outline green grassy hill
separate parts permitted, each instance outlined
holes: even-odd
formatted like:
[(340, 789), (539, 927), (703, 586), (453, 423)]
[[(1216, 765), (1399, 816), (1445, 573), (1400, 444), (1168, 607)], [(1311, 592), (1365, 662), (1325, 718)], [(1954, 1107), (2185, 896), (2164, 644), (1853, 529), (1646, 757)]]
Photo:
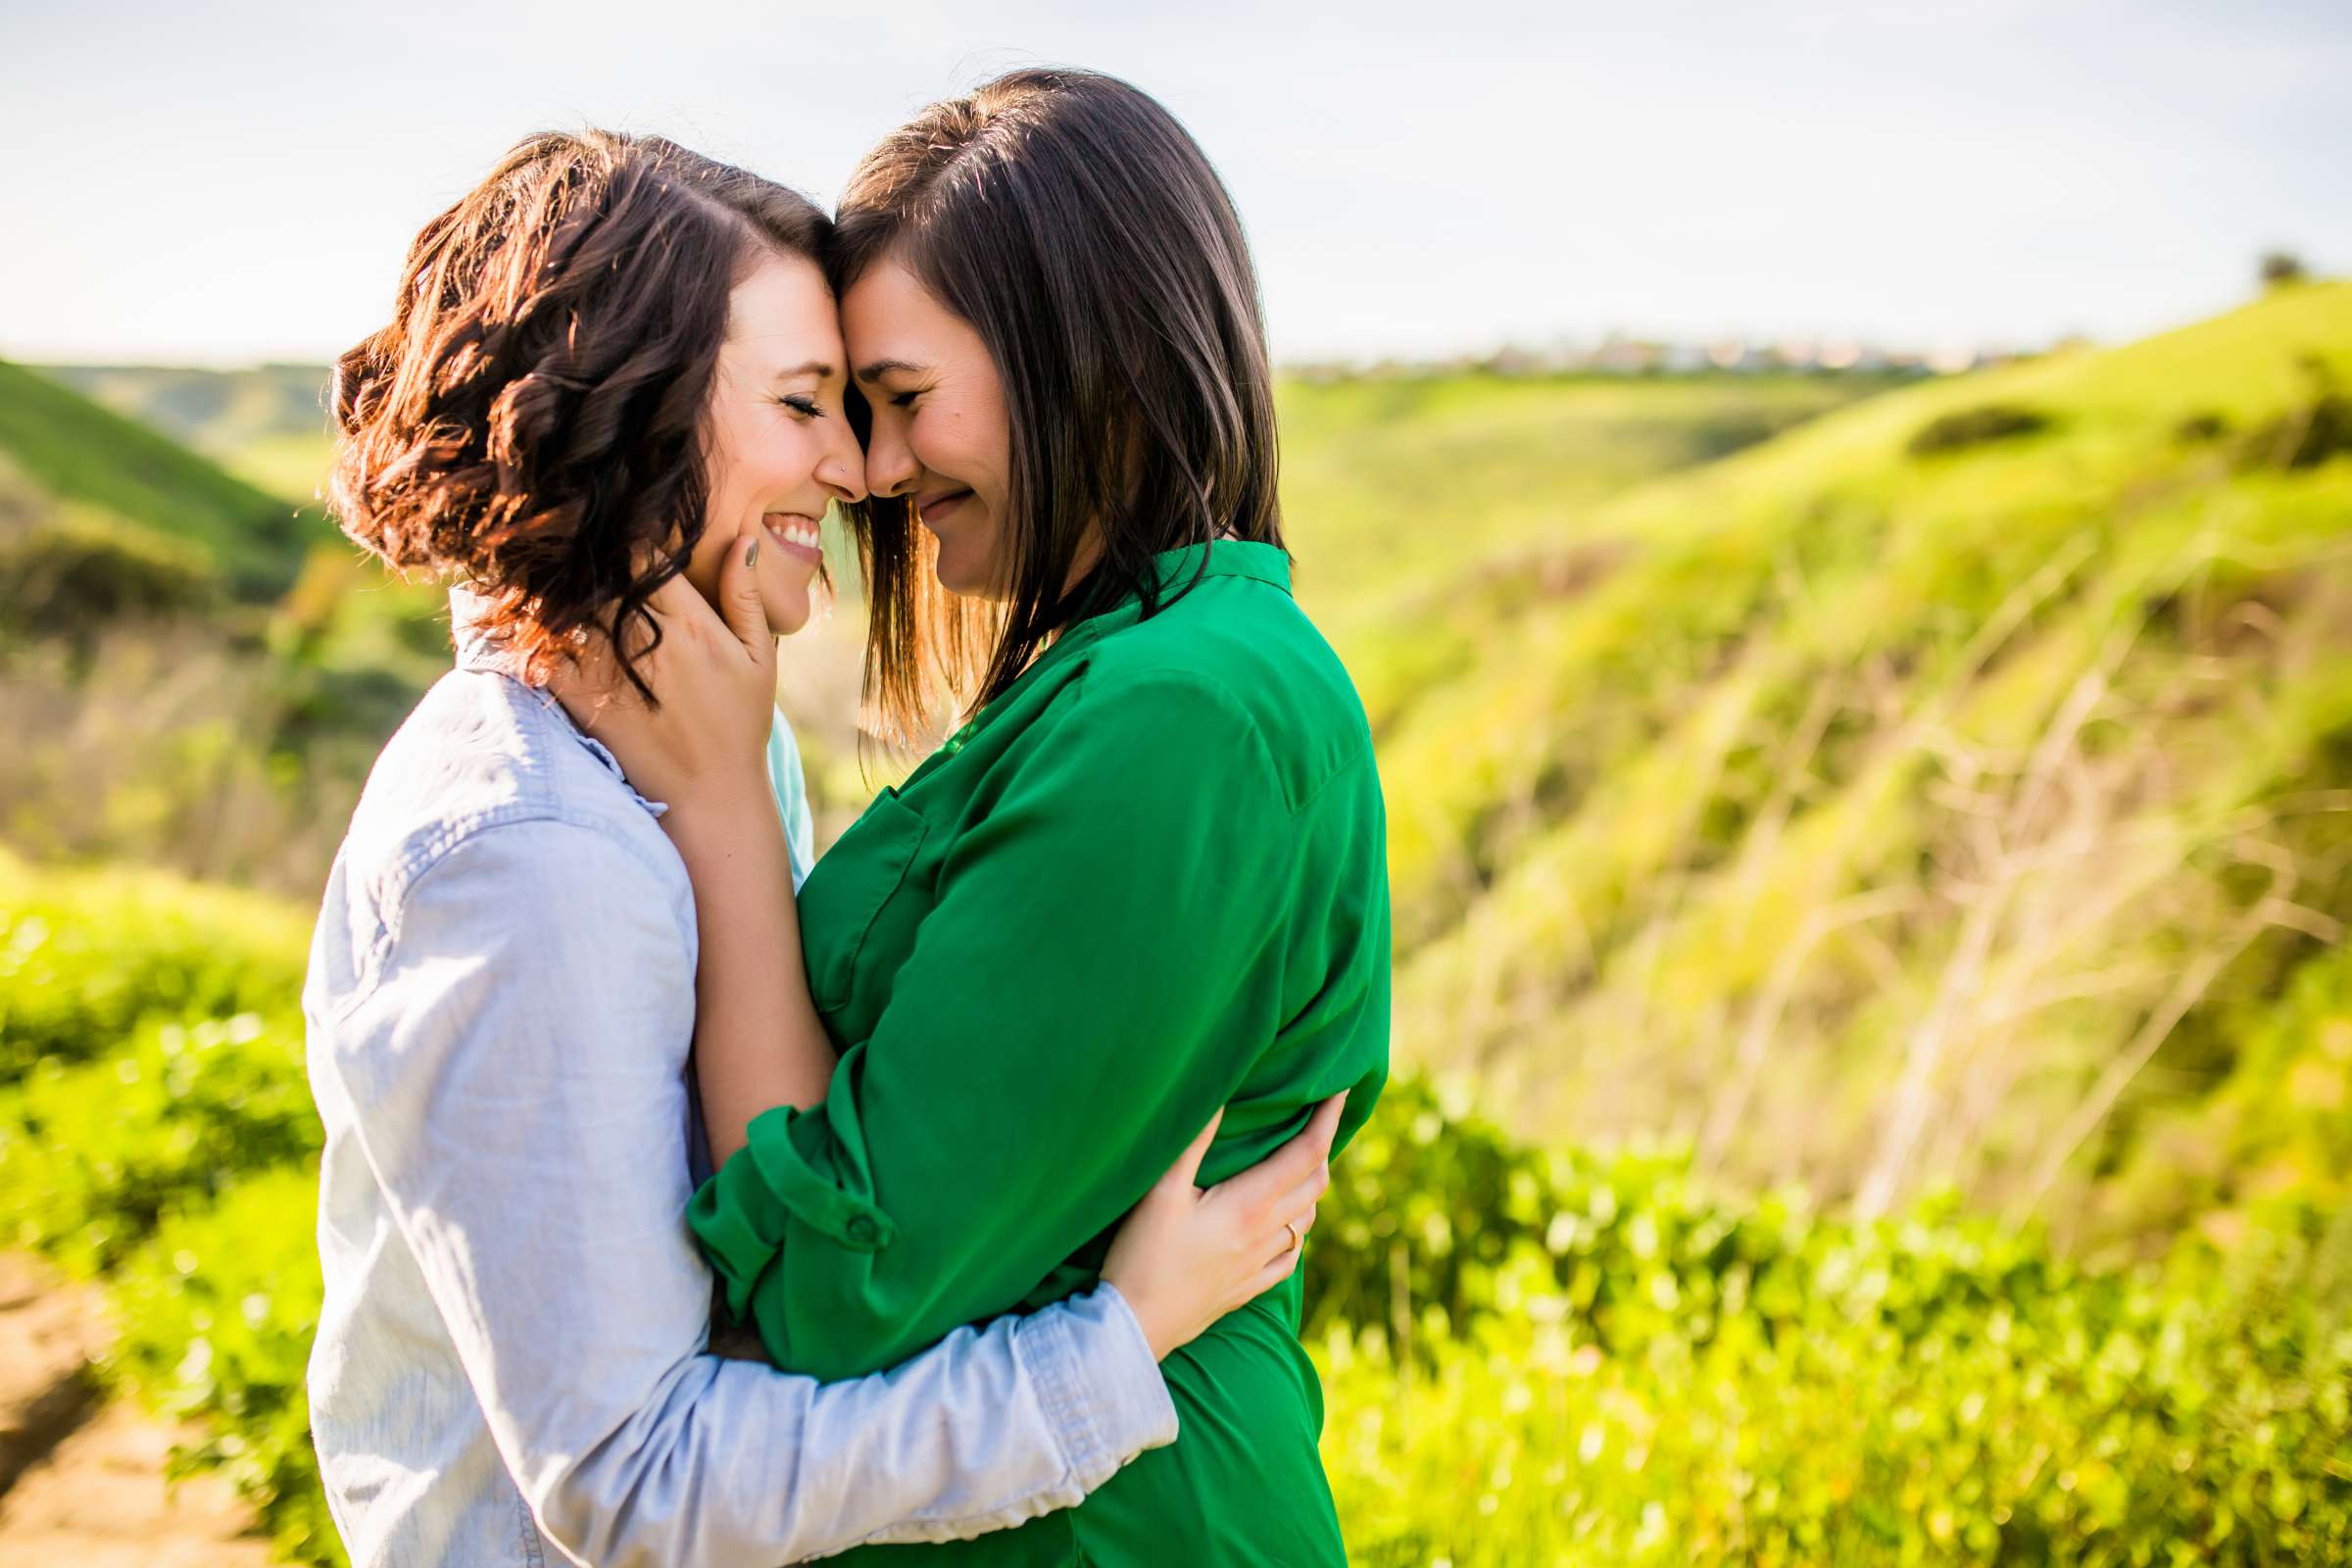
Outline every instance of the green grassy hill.
[(1888, 384), (1861, 376), (1515, 377), (1471, 374), (1356, 379), (1321, 384), (1288, 379), (1280, 388), (1286, 519), (1302, 564), (1301, 586), (1344, 612), (1356, 601), (1445, 574), (1498, 548), (1569, 527), (1596, 502), (1638, 481), (1731, 454)]
[(28, 488), (52, 501), (99, 509), (114, 518), (203, 554), (234, 596), (250, 600), (271, 598), (294, 580), (307, 546), (319, 536), (320, 523), (300, 518), (288, 503), (232, 475), (147, 425), (102, 407), (47, 376), (16, 365), (0, 361), (0, 454), (16, 468), (14, 514), (35, 510)]
[(1286, 530), (1298, 561), (1298, 591), (1374, 702), (1376, 721), (1427, 664), (1433, 651), (1409, 634), (1432, 586), (1457, 580), (1465, 566), (1514, 546), (1581, 537), (1599, 503), (1641, 481), (1699, 466), (1888, 386), (1874, 376), (1750, 376), (1503, 378), (1474, 374), (1312, 383), (1293, 379), (1279, 389)]
[[(1587, 1141), (1659, 1135), (1695, 1144), (1702, 1167), (1752, 1183), (1798, 1177), (1874, 1212), (1924, 1186), (1950, 1184), (2016, 1212), (2052, 1213), (2089, 1234), (2166, 1224), (2309, 1178), (2339, 1183), (2352, 1156), (2345, 1042), (2293, 1044), (2315, 1101), (2280, 1095), (2265, 1131), (2209, 1118), (2299, 969), (2329, 960), (2352, 906), (2352, 420), (2337, 387), (2352, 383), (2352, 285), (2287, 288), (2226, 318), (2114, 351), (2076, 353), (1886, 394), (1730, 459), (1645, 485), (1584, 514), (1572, 534), (1434, 582), (1393, 628), (1389, 658), (1365, 662), (1391, 803), (1401, 1054), (1475, 1076), (1523, 1130)], [(2103, 1172), (2097, 1204), (2068, 1201)]]
[[(433, 616), (442, 596), (390, 583), (318, 514), (256, 488), (204, 457), (39, 373), (0, 362), (0, 723), (19, 741), (0, 755), (0, 840), (41, 857), (126, 858), (166, 863), (194, 873), (301, 889), (317, 886), (368, 761), (421, 687), (446, 667), (446, 634)], [(309, 441), (315, 463), (324, 460), (323, 438), (276, 432), (266, 439)]]
[[(1391, 801), (1401, 1056), (1473, 1076), (1522, 1134), (1586, 1141), (1660, 1137), (1694, 1145), (1704, 1169), (1745, 1187), (1795, 1176), (1874, 1209), (1945, 1182), (1987, 1203), (2058, 1213), (2089, 1235), (2156, 1233), (2336, 1158), (2328, 1113), (2295, 1108), (2320, 1068), (2278, 1029), (2276, 1004), (2349, 917), (2334, 792), (2350, 787), (2343, 639), (2347, 481), (2335, 381), (2352, 381), (2352, 308), (2344, 285), (2313, 284), (2165, 338), (1915, 385), (1800, 377), (1500, 379), (1475, 375), (1284, 384), (1285, 498), (1303, 599), (1343, 651), (1374, 715)], [(271, 612), (272, 634), (307, 668), (306, 724), (380, 723), (439, 656), (429, 596), (376, 590), (372, 571), (329, 546)], [(273, 461), (307, 490), (323, 462), (312, 369), (264, 372), (65, 371), (260, 473)], [(818, 793), (836, 828), (871, 789), (852, 735), (856, 606), (787, 651)]]
[(323, 404), (330, 371), (318, 365), (267, 365), (232, 370), (142, 366), (44, 366), (42, 371), (94, 401), (159, 431), (268, 492), (306, 503), (312, 500), (323, 472), (328, 447)]

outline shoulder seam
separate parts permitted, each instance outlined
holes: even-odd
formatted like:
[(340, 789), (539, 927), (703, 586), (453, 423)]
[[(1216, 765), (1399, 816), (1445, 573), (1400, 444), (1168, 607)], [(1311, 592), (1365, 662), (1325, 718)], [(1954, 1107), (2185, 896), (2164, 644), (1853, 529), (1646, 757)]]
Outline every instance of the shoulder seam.
[(331, 1016), (337, 1020), (349, 1014), (380, 986), (384, 960), (399, 936), (407, 904), (417, 886), (459, 848), (500, 828), (544, 822), (577, 829), (622, 853), (649, 874), (658, 878), (662, 871), (622, 836), (601, 830), (597, 824), (570, 817), (543, 803), (512, 803), (459, 822), (440, 824), (432, 834), (413, 842), (408, 853), (380, 883), (375, 898), (375, 932), (349, 994), (341, 1000)]
[[(1158, 681), (1190, 687), (1204, 693), (1238, 719), (1254, 741), (1259, 764), (1273, 793), (1294, 819), (1309, 803), (1292, 802), (1263, 730), (1257, 719), (1224, 683), (1200, 671), (1167, 665), (1139, 672), (1136, 682)], [(1095, 660), (1090, 652), (1083, 669), (1091, 677)]]
[(1375, 753), (1369, 738), (1365, 736), (1346, 760), (1331, 769), (1317, 782), (1305, 801), (1301, 802), (1294, 814), (1302, 814), (1313, 808), (1334, 783), (1374, 760)]
[(662, 871), (620, 834), (606, 831), (599, 823), (572, 815), (548, 803), (513, 803), (442, 827), (440, 831), (420, 842), (421, 856), (412, 849), (413, 858), (405, 858), (393, 883), (386, 885), (386, 897), (396, 906), (404, 905), (418, 882), (444, 862), (458, 848), (495, 829), (541, 822), (576, 829), (617, 850), (649, 873), (658, 877)]

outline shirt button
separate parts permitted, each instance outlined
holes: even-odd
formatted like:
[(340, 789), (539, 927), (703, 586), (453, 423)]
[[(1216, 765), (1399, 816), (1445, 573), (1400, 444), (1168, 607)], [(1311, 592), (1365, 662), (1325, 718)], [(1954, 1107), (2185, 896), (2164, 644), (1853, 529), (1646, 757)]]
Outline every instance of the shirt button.
[(860, 1214), (852, 1218), (848, 1227), (849, 1234), (852, 1240), (861, 1244), (871, 1244), (876, 1240), (878, 1233), (877, 1227), (870, 1217)]

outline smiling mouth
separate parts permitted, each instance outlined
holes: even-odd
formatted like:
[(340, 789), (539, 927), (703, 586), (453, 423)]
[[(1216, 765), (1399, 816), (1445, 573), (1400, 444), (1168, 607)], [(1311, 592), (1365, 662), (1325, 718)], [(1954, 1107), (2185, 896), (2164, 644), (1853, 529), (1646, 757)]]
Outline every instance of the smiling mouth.
[(917, 522), (929, 523), (953, 511), (972, 496), (972, 491), (966, 487), (930, 499), (917, 499), (914, 510)]
[(822, 564), (821, 537), (816, 520), (800, 514), (770, 514), (762, 519), (769, 538), (789, 555), (815, 564)]

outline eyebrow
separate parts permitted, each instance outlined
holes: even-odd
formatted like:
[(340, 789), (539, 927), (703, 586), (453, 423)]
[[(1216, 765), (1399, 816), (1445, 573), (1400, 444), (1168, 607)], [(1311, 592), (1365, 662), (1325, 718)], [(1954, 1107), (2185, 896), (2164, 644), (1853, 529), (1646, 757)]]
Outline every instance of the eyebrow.
[(778, 371), (774, 379), (779, 382), (804, 376), (812, 376), (820, 380), (830, 380), (837, 372), (829, 363), (821, 361), (811, 361), (802, 365)]
[(921, 373), (924, 368), (906, 361), (895, 359), (881, 359), (869, 363), (857, 371), (856, 378), (859, 383), (872, 384), (891, 372), (905, 372)]

